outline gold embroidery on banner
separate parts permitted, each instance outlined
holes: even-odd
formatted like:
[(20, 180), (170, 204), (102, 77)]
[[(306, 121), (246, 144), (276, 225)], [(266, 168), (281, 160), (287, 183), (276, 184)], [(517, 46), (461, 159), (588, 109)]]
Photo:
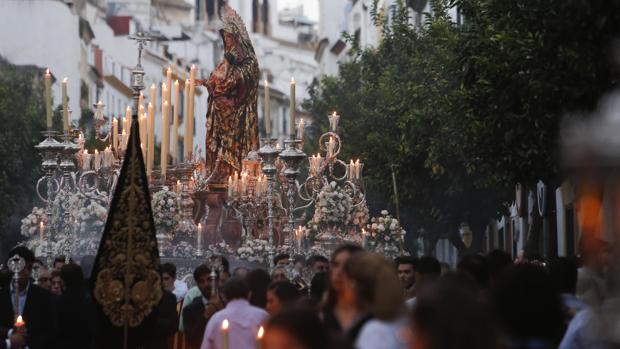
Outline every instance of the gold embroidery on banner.
[(99, 253), (97, 263), (99, 267), (94, 290), (94, 296), (113, 325), (135, 327), (141, 324), (159, 302), (162, 296), (160, 276), (157, 271), (159, 260), (150, 204), (150, 196), (145, 178), (144, 167), (138, 145), (139, 141), (134, 135), (139, 134), (137, 122), (133, 122), (129, 145), (125, 155), (125, 160), (114, 195), (119, 197), (113, 199)]

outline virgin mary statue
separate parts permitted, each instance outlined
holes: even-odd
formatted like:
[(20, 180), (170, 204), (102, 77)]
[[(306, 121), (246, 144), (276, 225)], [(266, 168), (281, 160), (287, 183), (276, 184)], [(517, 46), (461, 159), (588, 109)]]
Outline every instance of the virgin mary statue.
[(259, 75), (259, 70), (257, 58), (245, 26), (240, 16), (224, 1), (220, 1), (218, 8), (223, 27), (220, 32), (224, 45), (224, 57), (211, 74), (208, 80), (198, 82), (206, 86), (209, 94), (206, 121), (206, 153), (207, 167), (211, 173), (215, 172), (213, 178), (213, 183), (223, 183), (232, 172), (241, 170), (242, 159), (251, 151), (258, 149), (257, 95)]

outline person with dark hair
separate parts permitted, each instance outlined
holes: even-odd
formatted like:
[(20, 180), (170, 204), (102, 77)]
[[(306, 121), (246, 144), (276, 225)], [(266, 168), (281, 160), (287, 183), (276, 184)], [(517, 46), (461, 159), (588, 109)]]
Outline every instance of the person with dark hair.
[(177, 303), (182, 301), (188, 291), (187, 283), (176, 278), (176, 266), (171, 263), (165, 263), (160, 265), (160, 269), (162, 277), (162, 281), (164, 289), (174, 294), (176, 298)]
[(426, 283), (418, 286), (417, 303), (411, 315), (411, 328), (412, 334), (410, 348), (441, 349), (447, 348), (456, 349), (492, 349), (496, 348), (497, 339), (488, 305), (478, 298), (479, 290), (476, 284), (470, 276), (460, 273), (449, 273), (432, 283)]
[(92, 337), (90, 322), (91, 322), (91, 317), (88, 311), (91, 306), (88, 300), (87, 292), (85, 288), (83, 272), (80, 266), (74, 263), (70, 263), (62, 266), (59, 272), (64, 285), (64, 289), (62, 295), (57, 298), (56, 314), (58, 327), (56, 333), (57, 348), (77, 349), (88, 348)]
[(496, 249), (488, 253), (485, 258), (486, 264), (488, 269), (489, 277), (489, 287), (493, 288), (496, 282), (502, 274), (504, 270), (513, 264), (511, 255), (504, 251)]
[[(414, 273), (414, 278), (416, 281), (416, 289), (421, 286), (425, 283), (429, 283), (434, 281), (441, 276), (441, 265), (437, 259), (433, 257), (428, 256), (424, 256), (419, 259)], [(416, 299), (417, 295), (414, 291), (412, 297), (406, 300), (406, 303), (409, 308), (413, 308), (416, 303)]]
[(326, 257), (319, 255), (314, 255), (309, 258), (307, 263), (308, 265), (311, 269), (313, 274), (322, 273), (326, 273), (329, 269), (329, 261)]
[(575, 349), (599, 348), (604, 347), (601, 338), (601, 323), (599, 318), (595, 311), (589, 306), (576, 297), (577, 277), (577, 264), (574, 259), (566, 258), (558, 258), (550, 263), (548, 267), (550, 277), (552, 282), (556, 289), (560, 294), (565, 312), (565, 317), (571, 320), (560, 344), (559, 349)]
[(245, 278), (250, 287), (251, 295), (249, 301), (251, 305), (261, 308), (265, 309), (267, 302), (267, 288), (271, 281), (271, 279), (267, 271), (263, 269), (255, 269), (248, 273), (248, 274)]
[(278, 281), (280, 282), (275, 282), (269, 285), (267, 289), (267, 300), (266, 309), (269, 314), (273, 316), (279, 313), (284, 309), (289, 307), (295, 304), (301, 295), (297, 287), (292, 283), (285, 281)]
[[(66, 256), (62, 255), (58, 255), (54, 260), (52, 266), (53, 264), (53, 269), (58, 270), (59, 270), (65, 265), (67, 261)], [(73, 261), (70, 257), (69, 259), (69, 263), (72, 263)]]
[(282, 281), (289, 281), (287, 273), (286, 267), (281, 265), (276, 265), (273, 269), (271, 275), (271, 279), (273, 282)]
[(58, 296), (62, 295), (64, 287), (63, 282), (63, 281), (60, 274), (60, 270), (56, 269), (52, 269), (51, 273), (50, 274), (50, 291), (53, 296)]
[(395, 263), (399, 279), (406, 299), (409, 299), (415, 296), (415, 278), (414, 274), (418, 260), (416, 258), (408, 256), (402, 256), (395, 259)]
[(286, 266), (289, 264), (290, 260), (290, 255), (285, 253), (283, 253), (275, 256), (273, 260), (275, 266)]
[(234, 268), (232, 275), (234, 277), (240, 277), (245, 278), (248, 274), (250, 271), (247, 267), (241, 266)]
[(24, 269), (19, 273), (19, 277), (16, 283), (12, 282), (6, 287), (0, 289), (0, 338), (7, 338), (9, 330), (13, 328), (16, 314), (21, 315), (26, 324), (27, 335), (26, 344), (30, 349), (42, 349), (53, 348), (53, 338), (54, 322), (52, 308), (52, 301), (50, 293), (46, 290), (35, 285), (30, 282), (31, 272), (35, 258), (33, 252), (24, 246), (17, 246), (12, 249), (7, 256), (10, 258), (17, 255), (24, 259), (25, 263)]
[(183, 330), (185, 335), (186, 349), (199, 349), (202, 342), (204, 332), (208, 322), (215, 313), (224, 307), (217, 294), (212, 294), (212, 283), (214, 282), (211, 278), (211, 270), (207, 265), (203, 264), (195, 269), (193, 275), (197, 286), (200, 291), (201, 295), (193, 300), (192, 302), (183, 308), (182, 313)]
[(505, 341), (510, 347), (547, 349), (556, 348), (561, 340), (565, 329), (563, 312), (559, 294), (550, 279), (549, 275), (543, 267), (530, 264), (523, 263), (514, 265), (508, 268), (498, 281), (492, 295), (492, 303), (496, 318)]
[(320, 303), (323, 299), (325, 292), (327, 288), (328, 276), (328, 272), (318, 272), (320, 273), (315, 273), (311, 281), (310, 292), (310, 297), (316, 304)]
[(351, 295), (350, 289), (346, 284), (347, 281), (344, 274), (344, 266), (347, 260), (352, 256), (363, 251), (362, 247), (355, 245), (347, 244), (336, 248), (332, 254), (329, 272), (329, 284), (326, 298), (322, 308), (322, 319), (325, 330), (332, 336), (345, 336), (346, 329), (350, 328), (353, 323), (359, 314), (355, 301)]
[(221, 337), (221, 329), (224, 319), (228, 321), (230, 335), (228, 348), (242, 349), (246, 348), (250, 349), (255, 347), (256, 343), (256, 336), (259, 328), (268, 319), (269, 315), (265, 310), (251, 305), (248, 301), (250, 294), (250, 289), (246, 279), (233, 277), (226, 282), (223, 289), (224, 297), (227, 300), (226, 307), (212, 316), (207, 325), (202, 342), (201, 349), (215, 349), (222, 348)]
[(479, 255), (469, 255), (464, 257), (463, 257), (457, 266), (457, 270), (464, 272), (470, 275), (478, 284), (478, 285), (482, 292), (488, 288), (489, 273), (485, 258)]
[(320, 320), (316, 314), (310, 310), (298, 309), (286, 310), (271, 318), (268, 322), (265, 329), (264, 343), (264, 347), (270, 349), (323, 349), (330, 348), (330, 344), (326, 333), (323, 329)]

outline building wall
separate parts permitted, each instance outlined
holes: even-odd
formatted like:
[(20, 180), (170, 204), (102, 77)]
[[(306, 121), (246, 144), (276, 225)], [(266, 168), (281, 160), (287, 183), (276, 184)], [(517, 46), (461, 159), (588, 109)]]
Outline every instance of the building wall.
[[(61, 81), (67, 76), (69, 104), (73, 112), (73, 119), (79, 117), (80, 69), (80, 62), (81, 50), (79, 32), (79, 19), (68, 6), (59, 1), (21, 0), (2, 0), (0, 4), (0, 32), (2, 36), (0, 43), (0, 54), (13, 64), (20, 65), (34, 65), (44, 69), (48, 67), (57, 80), (52, 87), (54, 104), (61, 104)], [(26, 24), (28, 29), (23, 29)]]

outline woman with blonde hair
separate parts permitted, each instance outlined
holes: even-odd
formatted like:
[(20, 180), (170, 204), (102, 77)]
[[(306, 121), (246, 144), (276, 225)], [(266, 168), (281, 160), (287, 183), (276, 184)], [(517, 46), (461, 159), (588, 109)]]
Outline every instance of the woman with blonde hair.
[(404, 300), (401, 285), (392, 263), (382, 256), (374, 253), (359, 253), (348, 259), (344, 266), (345, 289), (355, 301), (361, 319), (367, 319), (357, 327), (357, 333), (352, 339), (358, 349), (374, 348), (395, 349), (406, 348), (405, 333), (406, 326)]

